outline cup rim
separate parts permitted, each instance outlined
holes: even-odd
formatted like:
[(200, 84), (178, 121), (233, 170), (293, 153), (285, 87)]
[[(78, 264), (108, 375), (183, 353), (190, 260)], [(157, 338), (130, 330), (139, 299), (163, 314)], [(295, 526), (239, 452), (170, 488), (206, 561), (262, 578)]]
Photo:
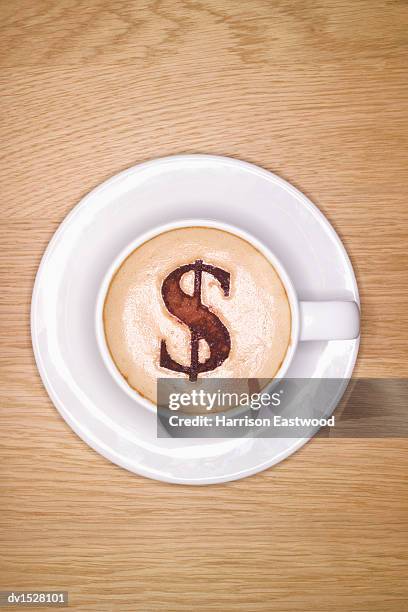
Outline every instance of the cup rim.
[(130, 242), (118, 253), (109, 266), (104, 275), (98, 291), (95, 312), (95, 329), (98, 348), (105, 366), (115, 382), (130, 398), (140, 403), (151, 412), (157, 415), (157, 405), (128, 384), (114, 362), (107, 344), (103, 321), (103, 310), (106, 297), (113, 277), (127, 257), (135, 250), (147, 242), (161, 234), (173, 230), (191, 227), (200, 227), (218, 229), (234, 235), (246, 241), (257, 249), (269, 262), (276, 271), (282, 282), (289, 301), (291, 316), (291, 330), (289, 344), (282, 362), (271, 382), (283, 378), (292, 362), (299, 341), (300, 329), (300, 318), (298, 297), (292, 282), (286, 270), (278, 258), (265, 244), (245, 230), (228, 223), (214, 219), (194, 218), (189, 218), (163, 224), (155, 227), (141, 234)]

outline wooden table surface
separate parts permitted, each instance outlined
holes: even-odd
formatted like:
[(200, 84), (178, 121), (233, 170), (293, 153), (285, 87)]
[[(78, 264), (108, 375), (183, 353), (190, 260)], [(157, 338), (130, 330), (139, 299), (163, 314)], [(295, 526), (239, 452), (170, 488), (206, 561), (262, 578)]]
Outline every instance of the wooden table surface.
[(357, 274), (362, 300), (362, 341), (356, 374), (373, 377), (408, 376), (408, 343), (407, 66), (408, 2), (385, 0), (154, 0), (124, 1), (116, 0), (1, 0), (0, 75), (2, 86), (1, 261), (1, 541), (0, 589), (69, 590), (72, 609), (103, 611), (226, 610), (382, 612), (407, 610), (407, 492), (408, 444), (403, 440), (314, 440), (282, 464), (243, 481), (203, 488), (169, 485), (135, 476), (109, 463), (76, 437), (55, 410), (42, 385), (32, 355), (29, 324), (30, 298), (35, 274), (46, 245), (63, 218), (88, 191), (117, 172), (148, 159), (181, 152), (213, 153), (241, 158), (276, 172), (306, 193), (329, 218), (346, 245)]

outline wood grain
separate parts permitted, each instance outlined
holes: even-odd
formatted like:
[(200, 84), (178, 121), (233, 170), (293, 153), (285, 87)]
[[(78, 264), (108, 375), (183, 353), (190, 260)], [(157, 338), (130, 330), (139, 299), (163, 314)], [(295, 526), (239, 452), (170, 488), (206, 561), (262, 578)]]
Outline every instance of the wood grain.
[(364, 376), (408, 376), (408, 292), (407, 119), (408, 85), (406, 76), (408, 4), (402, 1), (370, 0), (249, 1), (223, 0), (144, 0), (140, 1), (4, 0), (0, 3), (0, 76), (2, 89), (1, 240), (1, 469), (0, 521), (2, 530), (0, 589), (68, 589), (73, 610), (232, 610), (400, 612), (407, 607), (407, 443), (403, 440), (314, 440), (286, 462), (244, 481), (199, 489), (153, 482), (130, 474), (104, 460), (78, 439), (58, 416), (42, 386), (32, 356), (29, 332), (29, 309), (33, 280), (43, 251), (59, 223), (85, 193), (112, 174), (147, 159), (179, 152), (217, 153), (248, 160), (280, 174), (305, 192), (325, 212), (345, 243), (357, 273), (362, 302), (362, 343), (356, 372)]

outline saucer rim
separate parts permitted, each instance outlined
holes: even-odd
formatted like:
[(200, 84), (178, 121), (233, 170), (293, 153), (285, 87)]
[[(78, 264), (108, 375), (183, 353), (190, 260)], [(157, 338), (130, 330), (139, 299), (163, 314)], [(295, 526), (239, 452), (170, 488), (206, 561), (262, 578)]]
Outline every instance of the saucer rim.
[[(54, 405), (62, 417), (76, 434), (92, 448), (107, 459), (131, 472), (160, 481), (178, 484), (203, 485), (216, 484), (236, 480), (253, 475), (270, 467), (287, 458), (308, 442), (312, 438), (302, 438), (270, 459), (251, 468), (246, 468), (237, 472), (224, 475), (191, 479), (171, 475), (141, 466), (132, 464), (109, 447), (104, 446), (102, 442), (89, 435), (71, 415), (54, 389), (41, 355), (37, 325), (36, 314), (42, 275), (50, 257), (63, 232), (88, 203), (108, 188), (130, 176), (145, 171), (147, 167), (172, 163), (205, 161), (243, 169), (280, 185), (310, 210), (340, 250), (352, 281), (356, 302), (360, 307), (360, 298), (355, 273), (344, 245), (337, 233), (326, 217), (314, 203), (298, 189), (276, 174), (256, 165), (242, 160), (222, 156), (202, 154), (179, 154), (152, 159), (128, 168), (109, 178), (97, 186), (84, 196), (63, 219), (46, 247), (36, 274), (32, 294), (30, 314), (31, 338), (36, 365), (45, 388)], [(360, 340), (360, 335), (354, 342), (348, 358), (345, 378), (350, 378), (356, 362)]]

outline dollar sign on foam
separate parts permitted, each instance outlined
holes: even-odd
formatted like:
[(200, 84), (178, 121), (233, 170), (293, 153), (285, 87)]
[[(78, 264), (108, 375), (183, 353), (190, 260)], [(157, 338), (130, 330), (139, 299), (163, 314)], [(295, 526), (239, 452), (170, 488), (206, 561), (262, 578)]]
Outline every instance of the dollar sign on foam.
[[(220, 284), (225, 296), (229, 296), (230, 284), (230, 274), (221, 268), (206, 264), (201, 260), (197, 260), (193, 263), (184, 265), (172, 271), (163, 282), (161, 291), (164, 302), (168, 311), (180, 321), (188, 326), (191, 332), (191, 355), (190, 366), (184, 366), (175, 361), (168, 353), (165, 340), (161, 340), (160, 361), (160, 366), (178, 372), (188, 374), (190, 381), (196, 381), (199, 373), (210, 371), (222, 364), (227, 358), (230, 352), (231, 344), (230, 336), (227, 329), (218, 317), (206, 306), (201, 301), (201, 284), (203, 271), (210, 274), (216, 278)], [(190, 271), (194, 271), (194, 290), (193, 295), (186, 294), (181, 288), (180, 283), (182, 276)], [(200, 363), (198, 358), (199, 344), (200, 339), (204, 339), (208, 344), (210, 351), (210, 356), (204, 362)]]

